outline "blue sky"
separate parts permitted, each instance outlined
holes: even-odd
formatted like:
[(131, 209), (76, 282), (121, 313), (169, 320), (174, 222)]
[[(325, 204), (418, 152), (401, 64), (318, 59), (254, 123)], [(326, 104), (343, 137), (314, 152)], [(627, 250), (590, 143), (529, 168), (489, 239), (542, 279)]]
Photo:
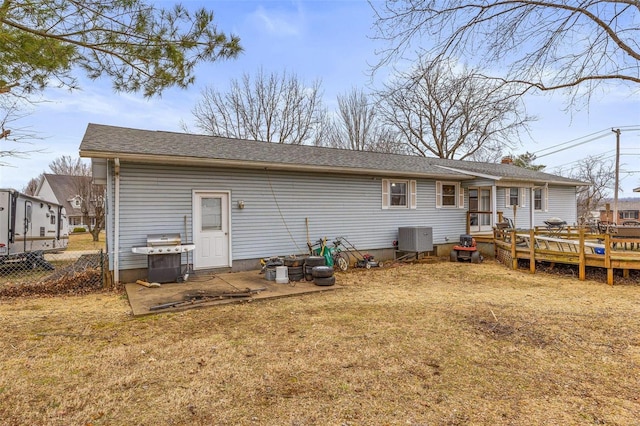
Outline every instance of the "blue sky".
[[(240, 36), (245, 52), (236, 60), (201, 65), (197, 70), (196, 84), (188, 90), (170, 89), (159, 98), (145, 99), (140, 95), (114, 93), (108, 80), (90, 81), (80, 78), (81, 90), (70, 92), (58, 89), (48, 89), (43, 95), (47, 102), (36, 105), (31, 114), (18, 124), (41, 135), (30, 144), (18, 147), (24, 150), (38, 150), (25, 159), (9, 158), (10, 166), (0, 167), (0, 186), (22, 189), (31, 178), (48, 169), (49, 162), (62, 155), (78, 156), (78, 148), (88, 122), (155, 130), (181, 131), (181, 121), (192, 124), (191, 111), (205, 85), (226, 89), (231, 78), (240, 78), (243, 73), (254, 74), (261, 67), (266, 71), (295, 73), (302, 80), (308, 83), (321, 79), (325, 104), (332, 110), (336, 104), (336, 96), (353, 88), (379, 84), (385, 73), (378, 74), (372, 82), (369, 75), (370, 65), (376, 62), (375, 49), (383, 46), (372, 39), (374, 16), (365, 0), (303, 1), (182, 1), (188, 7), (203, 5), (215, 12), (215, 20), (220, 30)], [(561, 95), (529, 96), (526, 100), (527, 111), (539, 119), (531, 125), (531, 139), (516, 152), (538, 152), (542, 155), (555, 151), (549, 147), (611, 128), (622, 128), (621, 143), (621, 197), (633, 196), (632, 188), (640, 186), (640, 92), (624, 85), (612, 85), (595, 95), (588, 108), (568, 113), (564, 111), (565, 100)], [(571, 163), (590, 155), (609, 157), (615, 155), (615, 135), (609, 130), (605, 137), (541, 158), (537, 163), (544, 164), (551, 173), (556, 166), (570, 167)]]

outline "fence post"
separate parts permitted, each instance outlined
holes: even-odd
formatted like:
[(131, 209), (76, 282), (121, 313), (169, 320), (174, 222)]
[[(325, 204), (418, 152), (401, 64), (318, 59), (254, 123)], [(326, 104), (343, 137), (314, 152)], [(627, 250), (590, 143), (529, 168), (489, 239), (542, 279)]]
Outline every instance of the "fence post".
[(100, 249), (100, 271), (101, 287), (104, 288), (106, 287), (105, 283), (104, 268), (104, 254), (103, 249)]
[(534, 274), (536, 269), (535, 260), (535, 231), (534, 229), (530, 229), (529, 235), (530, 249), (530, 273)]
[(516, 232), (514, 228), (512, 231), (511, 229), (511, 248), (512, 264), (512, 268), (513, 270), (517, 270), (518, 266), (518, 262), (516, 248)]
[(608, 232), (605, 236), (605, 268), (607, 268), (607, 284), (613, 285), (613, 273), (614, 271), (611, 265), (611, 240), (610, 235)]
[(586, 276), (586, 268), (585, 245), (585, 230), (581, 227), (579, 230), (579, 280), (585, 281)]

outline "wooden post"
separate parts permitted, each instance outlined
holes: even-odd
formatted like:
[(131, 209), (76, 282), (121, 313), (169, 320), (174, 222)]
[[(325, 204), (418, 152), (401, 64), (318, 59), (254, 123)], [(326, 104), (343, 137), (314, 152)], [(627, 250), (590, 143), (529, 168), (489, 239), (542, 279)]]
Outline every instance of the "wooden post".
[(466, 220), (466, 234), (470, 234), (470, 216), (471, 212), (469, 211), (467, 211)]
[(584, 228), (580, 228), (579, 231), (579, 280), (585, 280), (586, 276), (586, 268), (585, 245), (585, 232)]
[(609, 285), (613, 285), (613, 274), (614, 270), (611, 266), (611, 241), (610, 234), (607, 233), (605, 236), (605, 268), (607, 268), (607, 282)]
[(535, 274), (536, 267), (535, 262), (535, 248), (536, 244), (535, 239), (535, 231), (534, 229), (530, 229), (529, 235), (530, 241), (530, 273)]
[(516, 248), (516, 233), (515, 229), (511, 229), (511, 247), (512, 265), (512, 269), (517, 271), (518, 263)]

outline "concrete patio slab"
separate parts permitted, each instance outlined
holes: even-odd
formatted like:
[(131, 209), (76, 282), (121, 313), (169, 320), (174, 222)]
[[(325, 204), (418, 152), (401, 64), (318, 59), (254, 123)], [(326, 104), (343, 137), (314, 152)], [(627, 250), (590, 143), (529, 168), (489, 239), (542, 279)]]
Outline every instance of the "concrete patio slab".
[[(125, 284), (126, 293), (134, 316), (146, 315), (156, 313), (182, 311), (188, 309), (214, 306), (222, 304), (237, 303), (328, 291), (343, 288), (339, 285), (327, 286), (317, 286), (313, 282), (303, 281), (291, 282), (287, 284), (281, 284), (267, 280), (256, 270), (246, 272), (228, 272), (222, 273), (198, 272), (190, 275), (187, 282), (161, 284), (160, 288), (151, 288), (142, 286), (136, 283), (129, 283)], [(179, 302), (185, 302), (175, 306), (157, 309), (158, 305), (173, 304)], [(236, 297), (244, 293), (251, 293), (246, 297)], [(187, 297), (192, 295), (209, 296), (192, 298)]]

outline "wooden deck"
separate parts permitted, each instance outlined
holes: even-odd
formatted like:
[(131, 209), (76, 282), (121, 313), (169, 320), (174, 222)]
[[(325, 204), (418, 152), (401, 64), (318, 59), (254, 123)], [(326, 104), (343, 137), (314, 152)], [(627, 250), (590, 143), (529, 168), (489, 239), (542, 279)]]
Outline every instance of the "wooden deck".
[(614, 285), (614, 269), (623, 270), (623, 276), (628, 277), (630, 270), (640, 270), (640, 235), (635, 236), (635, 232), (616, 234), (593, 234), (584, 229), (571, 229), (559, 231), (551, 231), (545, 228), (528, 230), (508, 229), (494, 231), (495, 258), (516, 270), (518, 265), (518, 260), (524, 259), (529, 261), (531, 273), (535, 273), (536, 262), (545, 262), (578, 265), (579, 269), (579, 279), (584, 281), (586, 266), (607, 269), (607, 284)]

